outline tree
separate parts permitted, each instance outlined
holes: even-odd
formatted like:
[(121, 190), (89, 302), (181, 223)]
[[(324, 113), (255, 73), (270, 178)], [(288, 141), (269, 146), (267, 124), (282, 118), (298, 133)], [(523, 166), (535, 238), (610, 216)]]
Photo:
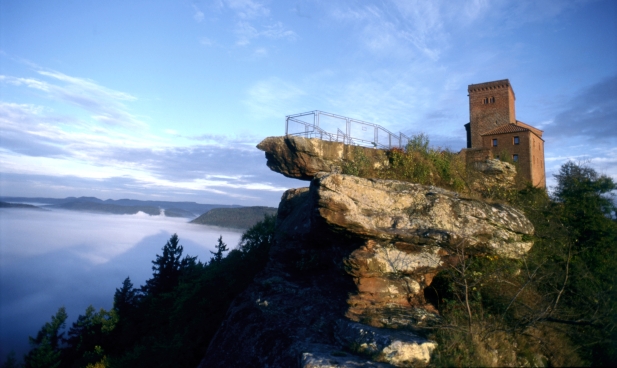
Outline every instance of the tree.
[(163, 251), (163, 256), (156, 254), (156, 259), (152, 261), (153, 265), (152, 269), (154, 272), (152, 278), (146, 281), (146, 284), (144, 288), (146, 292), (154, 296), (163, 293), (171, 291), (177, 284), (182, 271), (182, 265), (181, 258), (183, 250), (182, 246), (178, 245), (179, 241), (177, 234), (173, 234), (162, 249)]
[(51, 322), (47, 322), (37, 334), (36, 338), (29, 337), (29, 341), (32, 348), (24, 358), (26, 367), (30, 367), (35, 368), (39, 367), (44, 368), (55, 368), (60, 366), (61, 362), (61, 345), (64, 333), (59, 331), (65, 327), (68, 316), (64, 307), (61, 307), (56, 314), (52, 317)]
[[(617, 301), (617, 273), (617, 222), (615, 218), (617, 208), (611, 195), (617, 188), (612, 178), (599, 174), (593, 169), (587, 166), (568, 162), (561, 167), (559, 174), (555, 175), (558, 182), (554, 195), (555, 201), (561, 205), (561, 218), (565, 227), (571, 246), (568, 253), (568, 262), (563, 273), (563, 286), (559, 295), (563, 301), (567, 315), (577, 315), (576, 325), (585, 327), (580, 340), (593, 347), (588, 351), (588, 358), (595, 365), (602, 365), (617, 361)], [(574, 318), (561, 318), (570, 322)]]
[(214, 247), (218, 250), (215, 252), (210, 251), (213, 255), (212, 260), (211, 258), (211, 263), (220, 263), (223, 258), (224, 258), (224, 254), (223, 253), (229, 250), (226, 245), (222, 240), (222, 235), (221, 235), (218, 240), (218, 244)]
[(138, 290), (134, 289), (129, 277), (127, 277), (123, 282), (121, 289), (116, 289), (114, 296), (114, 308), (118, 314), (119, 318), (123, 318), (127, 317), (132, 310), (136, 307), (138, 299)]
[(85, 314), (79, 316), (72, 325), (67, 334), (66, 345), (63, 349), (63, 366), (81, 367), (98, 362), (103, 358), (103, 352), (102, 345), (107, 345), (109, 333), (116, 327), (118, 320), (116, 311), (112, 309), (109, 312), (102, 308), (97, 312), (91, 304), (86, 310)]
[(267, 253), (274, 236), (274, 232), (276, 221), (276, 215), (265, 215), (263, 220), (259, 222), (243, 233), (240, 241), (239, 248), (245, 255), (256, 251), (261, 251)]

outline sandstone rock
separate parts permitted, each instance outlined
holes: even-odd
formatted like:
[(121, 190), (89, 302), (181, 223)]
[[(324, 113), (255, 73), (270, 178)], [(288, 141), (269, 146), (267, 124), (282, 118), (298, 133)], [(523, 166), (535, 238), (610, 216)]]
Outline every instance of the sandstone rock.
[(290, 190), (284, 195), (280, 207), (278, 228), (289, 238), (304, 239), (310, 234), (331, 238), (335, 233), (364, 240), (362, 245), (353, 250), (343, 261), (347, 273), (353, 277), (358, 290), (349, 296), (346, 317), (375, 327), (406, 328), (432, 325), (439, 321), (438, 313), (424, 298), (424, 289), (429, 286), (435, 274), (447, 266), (452, 252), (464, 246), (468, 254), (484, 253), (517, 259), (529, 250), (533, 243), (523, 240), (523, 235), (533, 234), (533, 227), (521, 212), (511, 207), (496, 204), (492, 205), (478, 200), (460, 198), (456, 193), (433, 187), (397, 181), (366, 179), (346, 175), (319, 173), (313, 180), (309, 191)]
[(415, 366), (419, 364), (428, 364), (432, 351), (436, 348), (437, 344), (410, 332), (404, 331), (375, 328), (358, 323), (342, 320), (337, 322), (336, 335), (339, 342), (348, 349), (357, 353), (371, 356), (373, 360), (391, 364), (397, 367), (404, 367)]
[[(311, 191), (315, 193), (315, 206), (320, 218), (334, 231), (342, 231), (370, 239), (411, 244), (424, 247), (434, 253), (435, 249), (428, 246), (450, 247), (463, 242), (469, 247), (507, 257), (514, 258), (519, 257), (529, 250), (533, 243), (522, 240), (523, 235), (533, 234), (533, 227), (522, 212), (511, 207), (497, 204), (490, 204), (477, 200), (460, 198), (457, 193), (434, 187), (398, 181), (367, 179), (338, 174), (319, 174), (311, 184)], [(407, 267), (414, 267), (418, 260), (407, 259), (398, 263)]]
[[(211, 342), (201, 367), (284, 367), (300, 365), (306, 367), (344, 367), (379, 366), (370, 359), (399, 366), (426, 363), (435, 344), (410, 333), (440, 321), (438, 311), (424, 299), (424, 289), (428, 287), (437, 273), (455, 262), (458, 248), (464, 247), (467, 254), (491, 254), (517, 259), (532, 246), (522, 236), (533, 234), (533, 227), (520, 211), (506, 206), (462, 198), (455, 193), (434, 187), (395, 181), (365, 179), (336, 173), (314, 173), (310, 188), (291, 189), (284, 194), (278, 209), (277, 230), (267, 267), (232, 304), (224, 322)], [(357, 353), (369, 354), (363, 358), (355, 357)]]
[(383, 150), (347, 145), (340, 142), (323, 141), (317, 138), (306, 138), (290, 135), (288, 136), (268, 137), (258, 144), (257, 148), (265, 152), (268, 167), (272, 170), (280, 173), (288, 177), (304, 180), (311, 180), (319, 172), (340, 172), (344, 160), (350, 158), (353, 150), (361, 150), (374, 167), (378, 168), (389, 163)]
[(353, 355), (347, 352), (340, 351), (340, 347), (325, 345), (319, 345), (315, 344), (308, 347), (305, 352), (302, 353), (300, 367), (305, 368), (352, 368), (361, 367), (384, 368), (391, 367), (391, 365), (374, 362)]
[(515, 180), (517, 172), (516, 167), (512, 164), (496, 159), (488, 159), (480, 161), (470, 162), (468, 164), (471, 170), (476, 171), (473, 174), (473, 180), (471, 180), (471, 190), (482, 193), (489, 191), (493, 191), (497, 189), (503, 189), (514, 188), (516, 184)]

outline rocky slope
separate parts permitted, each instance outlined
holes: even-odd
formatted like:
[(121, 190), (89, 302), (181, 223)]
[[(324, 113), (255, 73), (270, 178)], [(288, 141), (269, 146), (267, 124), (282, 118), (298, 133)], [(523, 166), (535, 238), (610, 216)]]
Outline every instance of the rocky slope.
[[(437, 188), (396, 181), (366, 179), (335, 173), (312, 173), (311, 187), (287, 190), (278, 208), (277, 231), (268, 266), (245, 292), (234, 301), (223, 324), (212, 342), (200, 367), (242, 366), (247, 367), (365, 367), (422, 365), (428, 363), (436, 344), (422, 336), (422, 328), (439, 322), (438, 312), (423, 296), (437, 272), (455, 262), (454, 251), (464, 248), (468, 254), (481, 253), (517, 258), (532, 247), (523, 237), (533, 233), (533, 227), (523, 214), (512, 208), (459, 197), (456, 193)], [(268, 161), (284, 162), (284, 158), (271, 154)], [(280, 156), (293, 157), (295, 152), (285, 152)]]

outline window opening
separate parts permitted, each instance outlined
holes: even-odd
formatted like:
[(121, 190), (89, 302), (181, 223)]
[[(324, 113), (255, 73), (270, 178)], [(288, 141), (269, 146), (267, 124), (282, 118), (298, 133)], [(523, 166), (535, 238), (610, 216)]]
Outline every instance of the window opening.
[(498, 143), (498, 139), (492, 139), (492, 145), (493, 147), (497, 147)]
[(513, 139), (513, 144), (515, 145), (519, 145), (520, 141), (519, 142), (519, 137), (517, 136), (516, 135)]
[(495, 98), (493, 97), (490, 98), (490, 103), (495, 103)]
[(513, 154), (512, 158), (513, 162), (518, 162), (518, 154)]

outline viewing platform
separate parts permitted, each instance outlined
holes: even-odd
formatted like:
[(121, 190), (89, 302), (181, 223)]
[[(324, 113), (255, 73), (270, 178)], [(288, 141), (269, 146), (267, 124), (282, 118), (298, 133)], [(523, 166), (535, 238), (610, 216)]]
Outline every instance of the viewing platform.
[(308, 112), (286, 116), (285, 131), (285, 135), (291, 135), (302, 136), (308, 138), (317, 138), (328, 141), (342, 142), (344, 144), (378, 148), (380, 149), (405, 148), (411, 138), (400, 132), (396, 134), (379, 125), (317, 110)]

